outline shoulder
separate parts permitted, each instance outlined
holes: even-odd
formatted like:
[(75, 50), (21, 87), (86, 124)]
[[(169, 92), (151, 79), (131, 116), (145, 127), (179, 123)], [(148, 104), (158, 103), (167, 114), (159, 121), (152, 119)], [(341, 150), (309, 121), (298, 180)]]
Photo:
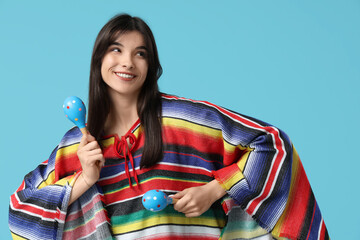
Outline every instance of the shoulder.
[(82, 134), (79, 128), (78, 127), (74, 127), (67, 131), (61, 140), (59, 144), (59, 148), (61, 148), (75, 144), (80, 142), (82, 135)]
[(181, 113), (185, 115), (192, 115), (194, 114), (198, 116), (205, 115), (205, 116), (214, 115), (222, 116), (232, 118), (237, 118), (240, 116), (244, 117), (246, 116), (239, 113), (205, 100), (197, 100), (176, 96), (174, 95), (162, 94), (162, 103), (163, 113), (166, 114), (177, 113)]
[(197, 111), (204, 110), (204, 111), (209, 110), (216, 110), (220, 108), (222, 108), (210, 102), (202, 100), (196, 100), (188, 98), (182, 97), (181, 97), (174, 95), (164, 94), (164, 93), (161, 95), (162, 99), (162, 104), (163, 108), (168, 109), (177, 109), (175, 110), (188, 109), (186, 110), (192, 109)]
[(162, 117), (168, 119), (173, 119), (182, 120), (204, 126), (210, 127), (214, 129), (221, 129), (224, 125), (230, 124), (234, 124), (236, 120), (240, 115), (229, 110), (207, 101), (202, 100), (198, 100), (170, 95), (162, 94)]
[(235, 111), (229, 109), (218, 105), (208, 101), (201, 100), (197, 100), (166, 94), (162, 94), (162, 100), (163, 116), (167, 117), (168, 116), (179, 118), (203, 119), (207, 122), (226, 122), (230, 124), (234, 124), (247, 125), (257, 128), (257, 127), (264, 128), (262, 127), (273, 126), (266, 122)]

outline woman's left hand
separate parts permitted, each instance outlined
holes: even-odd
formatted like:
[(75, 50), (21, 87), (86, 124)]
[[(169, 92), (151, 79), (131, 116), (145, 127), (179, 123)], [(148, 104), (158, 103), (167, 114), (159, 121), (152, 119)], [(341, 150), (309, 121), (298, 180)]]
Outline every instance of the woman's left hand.
[(217, 200), (224, 196), (226, 192), (220, 185), (216, 180), (214, 180), (204, 185), (197, 187), (188, 188), (176, 194), (171, 196), (174, 199), (179, 199), (174, 205), (174, 209), (185, 214), (186, 217), (195, 217), (199, 216), (210, 208), (213, 203)]

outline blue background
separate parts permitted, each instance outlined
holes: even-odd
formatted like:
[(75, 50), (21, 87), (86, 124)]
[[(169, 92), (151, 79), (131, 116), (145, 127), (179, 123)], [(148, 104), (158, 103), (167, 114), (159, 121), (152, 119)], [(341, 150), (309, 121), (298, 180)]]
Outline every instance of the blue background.
[(339, 1), (215, 1), (211, 0), (161, 1), (82, 1), (53, 1), (20, 1), (0, 0), (0, 82), (1, 126), (0, 144), (1, 172), (0, 225), (1, 239), (10, 238), (7, 222), (9, 197), (17, 188), (26, 174), (48, 157), (63, 135), (73, 124), (64, 117), (62, 110), (63, 101), (67, 96), (76, 95), (87, 101), (89, 67), (92, 48), (96, 36), (101, 27), (116, 13), (126, 12), (144, 18), (152, 29), (157, 42), (164, 73), (160, 80), (161, 91), (195, 99), (207, 100), (241, 113), (252, 116), (273, 124), (288, 133), (297, 148), (319, 204), (332, 239), (360, 239), (360, 212), (358, 178), (359, 161), (360, 73), (360, 1), (351, 0)]

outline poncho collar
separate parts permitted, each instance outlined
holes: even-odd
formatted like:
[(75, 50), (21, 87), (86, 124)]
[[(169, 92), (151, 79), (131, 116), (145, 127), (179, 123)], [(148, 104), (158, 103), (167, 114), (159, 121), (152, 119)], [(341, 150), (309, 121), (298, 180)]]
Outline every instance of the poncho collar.
[[(137, 126), (141, 123), (139, 118), (135, 123), (129, 130), (126, 134), (120, 137), (116, 134), (114, 134), (115, 138), (113, 148), (115, 154), (120, 158), (124, 158), (125, 162), (125, 172), (128, 179), (130, 188), (132, 188), (133, 187), (131, 179), (131, 171), (137, 185), (139, 188), (139, 183), (135, 167), (134, 160), (132, 155), (132, 151), (134, 148), (136, 144), (137, 139), (135, 135), (132, 133), (136, 130)], [(132, 172), (129, 168), (129, 162), (132, 169)]]

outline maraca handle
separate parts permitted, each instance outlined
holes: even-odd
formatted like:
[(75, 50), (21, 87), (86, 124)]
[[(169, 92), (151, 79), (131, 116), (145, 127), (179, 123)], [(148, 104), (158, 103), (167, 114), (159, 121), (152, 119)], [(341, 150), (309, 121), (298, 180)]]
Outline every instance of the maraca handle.
[(177, 203), (179, 199), (171, 198), (169, 197), (167, 198), (172, 200), (169, 200), (169, 204), (176, 204)]
[(86, 127), (82, 128), (80, 128), (80, 130), (84, 136), (85, 135), (88, 133)]

